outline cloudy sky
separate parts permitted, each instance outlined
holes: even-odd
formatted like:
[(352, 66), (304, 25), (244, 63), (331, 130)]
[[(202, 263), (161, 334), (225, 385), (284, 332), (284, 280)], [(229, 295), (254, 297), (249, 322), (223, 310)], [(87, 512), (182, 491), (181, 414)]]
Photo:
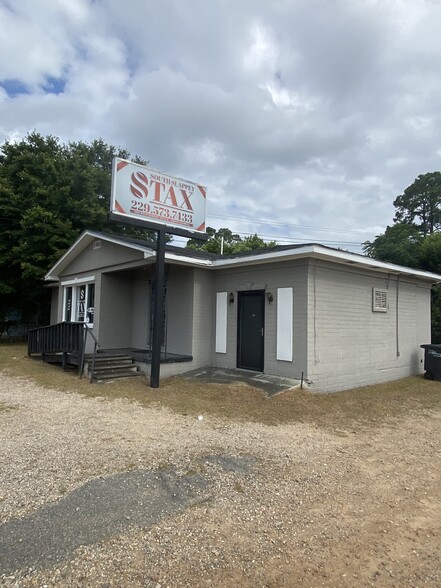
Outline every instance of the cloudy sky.
[(393, 201), (419, 174), (441, 169), (441, 2), (434, 0), (167, 0), (0, 0), (0, 142), (20, 139), (32, 130), (60, 137), (61, 141), (102, 139), (149, 160), (152, 167), (208, 186), (208, 226), (227, 226), (240, 234), (255, 233), (284, 243), (313, 241), (360, 251), (360, 243), (384, 231), (393, 218)]

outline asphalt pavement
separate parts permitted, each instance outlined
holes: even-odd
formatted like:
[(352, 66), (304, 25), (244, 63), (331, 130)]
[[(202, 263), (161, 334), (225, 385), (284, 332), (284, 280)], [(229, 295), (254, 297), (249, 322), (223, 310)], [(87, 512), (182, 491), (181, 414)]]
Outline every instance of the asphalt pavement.
[[(31, 568), (51, 568), (68, 557), (80, 546), (94, 544), (113, 536), (127, 531), (130, 527), (149, 528), (166, 517), (178, 514), (187, 508), (206, 500), (210, 484), (209, 476), (200, 474), (188, 475), (179, 474), (173, 469), (152, 471), (140, 470), (121, 473), (110, 476), (93, 479), (53, 504), (46, 505), (27, 517), (12, 519), (0, 526), (0, 575)], [(255, 462), (251, 456), (236, 457), (225, 455), (209, 455), (200, 459), (218, 466), (223, 470), (239, 475), (246, 474)]]

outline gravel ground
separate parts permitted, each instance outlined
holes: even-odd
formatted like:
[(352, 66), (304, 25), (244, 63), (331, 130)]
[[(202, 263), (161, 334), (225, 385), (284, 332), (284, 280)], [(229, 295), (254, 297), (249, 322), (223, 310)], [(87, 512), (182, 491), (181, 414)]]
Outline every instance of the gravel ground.
[[(76, 586), (110, 587), (241, 586), (283, 587), (296, 586), (441, 586), (440, 541), (440, 412), (433, 411), (377, 427), (328, 431), (305, 424), (269, 426), (256, 423), (233, 423), (209, 417), (202, 420), (122, 400), (113, 401), (44, 389), (29, 381), (0, 374), (0, 539), (13, 529), (15, 542), (28, 545), (3, 556), (4, 569), (0, 569), (0, 585), (25, 587)], [(70, 538), (68, 548), (51, 563), (48, 553), (61, 536)], [(11, 568), (13, 557), (20, 563), (18, 571)], [(168, 508), (174, 499), (176, 508)]]

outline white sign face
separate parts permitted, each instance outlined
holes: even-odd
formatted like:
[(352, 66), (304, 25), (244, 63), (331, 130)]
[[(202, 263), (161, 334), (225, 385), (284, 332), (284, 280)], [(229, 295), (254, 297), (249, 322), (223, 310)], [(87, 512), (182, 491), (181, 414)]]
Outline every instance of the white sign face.
[(111, 212), (122, 217), (128, 217), (192, 231), (205, 232), (206, 187), (183, 179), (174, 177), (141, 165), (118, 158), (114, 158), (113, 162), (112, 177)]

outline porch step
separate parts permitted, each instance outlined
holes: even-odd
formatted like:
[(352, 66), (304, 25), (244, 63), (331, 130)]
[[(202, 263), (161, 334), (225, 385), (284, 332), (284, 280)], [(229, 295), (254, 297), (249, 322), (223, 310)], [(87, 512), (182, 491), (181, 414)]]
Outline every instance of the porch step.
[[(143, 375), (139, 370), (138, 366), (134, 364), (132, 357), (126, 355), (104, 356), (96, 355), (92, 379), (97, 381), (120, 378), (135, 377)], [(89, 359), (88, 371), (90, 377), (90, 372), (93, 360)]]
[(94, 370), (93, 379), (98, 381), (102, 380), (133, 377), (138, 377), (142, 375), (142, 374), (135, 365), (135, 370), (131, 370), (123, 369), (104, 372)]
[(97, 356), (95, 360), (95, 367), (103, 367), (117, 365), (121, 366), (133, 364), (133, 359), (129, 356), (106, 357), (102, 357)]

